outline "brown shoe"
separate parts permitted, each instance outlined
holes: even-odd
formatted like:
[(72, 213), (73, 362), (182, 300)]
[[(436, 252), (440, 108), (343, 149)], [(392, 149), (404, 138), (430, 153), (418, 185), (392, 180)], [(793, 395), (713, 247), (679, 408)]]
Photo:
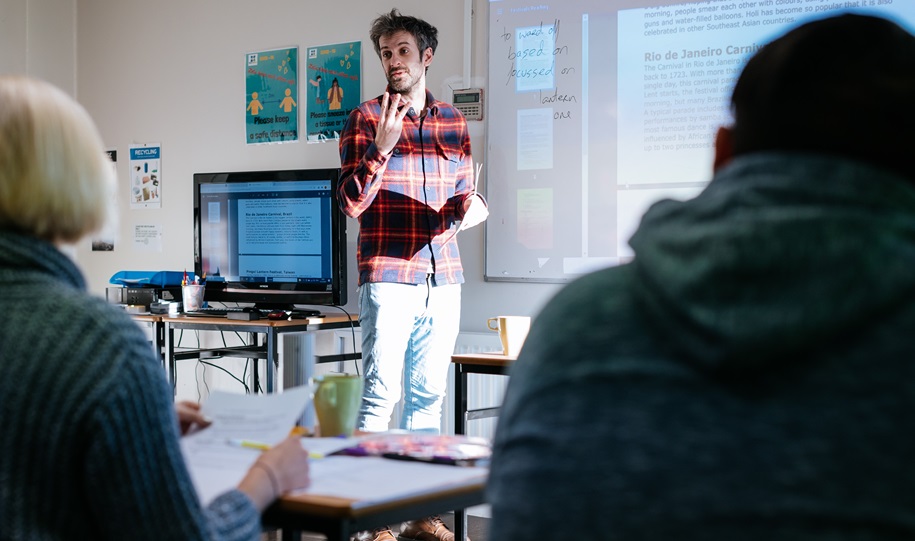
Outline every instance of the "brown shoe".
[[(399, 541), (454, 541), (456, 536), (452, 533), (438, 516), (431, 516), (423, 519), (413, 521), (406, 523), (398, 538)], [(468, 537), (467, 541), (470, 541)]]
[(391, 529), (386, 526), (385, 527), (377, 528), (371, 531), (365, 531), (355, 535), (352, 541), (397, 541)]

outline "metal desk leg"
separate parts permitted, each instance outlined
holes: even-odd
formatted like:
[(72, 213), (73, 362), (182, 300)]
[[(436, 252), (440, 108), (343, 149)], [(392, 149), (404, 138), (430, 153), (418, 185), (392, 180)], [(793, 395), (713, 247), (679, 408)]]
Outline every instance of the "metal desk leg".
[[(462, 363), (454, 363), (454, 389), (456, 401), (455, 408), (455, 423), (454, 428), (455, 434), (466, 434), (466, 429), (468, 402), (468, 395), (467, 386), (468, 373), (464, 371)], [(454, 512), (454, 532), (456, 541), (462, 541), (466, 540), (467, 524), (466, 510), (457, 508)]]
[(165, 352), (165, 324), (161, 320), (152, 323), (153, 331), (155, 335), (155, 345), (156, 351), (160, 358), (167, 376), (169, 368), (168, 365)]
[(273, 327), (268, 327), (265, 337), (267, 350), (266, 367), (267, 393), (273, 393), (282, 391), (282, 386), (278, 378), (282, 374), (279, 370), (278, 340), (278, 334)]
[[(252, 386), (251, 391), (252, 394), (257, 394), (260, 387), (259, 364), (259, 360), (255, 357), (253, 360), (253, 368), (251, 374), (251, 382)], [(251, 346), (258, 346), (258, 335), (255, 331), (248, 333), (247, 345)], [(268, 392), (270, 392), (268, 388)]]
[(166, 323), (162, 323), (164, 335), (164, 351), (167, 377), (172, 388), (173, 394), (173, 398), (177, 393), (177, 381), (174, 337), (174, 329)]
[(468, 373), (464, 371), (462, 363), (455, 363), (454, 366), (455, 418), (454, 428), (455, 434), (466, 434), (466, 429), (468, 402), (467, 381), (468, 377)]

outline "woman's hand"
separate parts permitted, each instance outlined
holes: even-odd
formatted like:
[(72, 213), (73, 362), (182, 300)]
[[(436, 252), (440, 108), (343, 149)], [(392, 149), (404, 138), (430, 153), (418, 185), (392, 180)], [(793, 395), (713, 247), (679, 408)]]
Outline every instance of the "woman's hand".
[(262, 511), (281, 495), (292, 490), (307, 488), (310, 484), (308, 453), (302, 445), (302, 439), (296, 435), (292, 435), (262, 454), (251, 468), (238, 486), (239, 490), (245, 493), (252, 501), (258, 510)]
[(195, 425), (202, 428), (210, 425), (212, 421), (200, 412), (200, 405), (191, 401), (179, 401), (175, 405), (178, 418), (180, 431), (181, 435), (185, 435)]

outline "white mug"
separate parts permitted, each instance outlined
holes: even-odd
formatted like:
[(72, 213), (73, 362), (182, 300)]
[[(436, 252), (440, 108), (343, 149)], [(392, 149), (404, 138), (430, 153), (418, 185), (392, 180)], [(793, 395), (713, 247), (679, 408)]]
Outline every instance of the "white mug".
[(517, 357), (529, 332), (531, 318), (526, 316), (498, 316), (487, 319), (487, 327), (491, 330), (498, 331), (503, 348), (503, 354), (510, 357)]

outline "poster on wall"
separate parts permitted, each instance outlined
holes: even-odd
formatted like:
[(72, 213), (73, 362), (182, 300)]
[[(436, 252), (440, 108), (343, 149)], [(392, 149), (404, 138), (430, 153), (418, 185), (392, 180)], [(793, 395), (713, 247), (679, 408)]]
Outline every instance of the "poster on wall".
[[(97, 234), (91, 239), (91, 251), (114, 251), (117, 238), (117, 193), (112, 193), (109, 203), (111, 210), (108, 214), (108, 219)], [(117, 178), (117, 150), (112, 148), (105, 151), (112, 170), (112, 178)]]
[(141, 252), (162, 253), (163, 227), (158, 224), (135, 224), (134, 228), (133, 245), (134, 251)]
[(161, 145), (157, 143), (146, 143), (144, 144), (131, 144), (129, 148), (129, 160), (130, 182), (129, 193), (131, 209), (161, 208), (161, 191), (162, 186), (161, 165)]
[(298, 57), (298, 48), (288, 48), (246, 53), (246, 96), (245, 107), (247, 144), (256, 144), (293, 142), (298, 140)]
[(361, 103), (361, 41), (307, 48), (307, 74), (308, 82), (306, 95), (307, 127), (307, 143), (317, 143), (332, 140), (338, 140), (350, 111)]

